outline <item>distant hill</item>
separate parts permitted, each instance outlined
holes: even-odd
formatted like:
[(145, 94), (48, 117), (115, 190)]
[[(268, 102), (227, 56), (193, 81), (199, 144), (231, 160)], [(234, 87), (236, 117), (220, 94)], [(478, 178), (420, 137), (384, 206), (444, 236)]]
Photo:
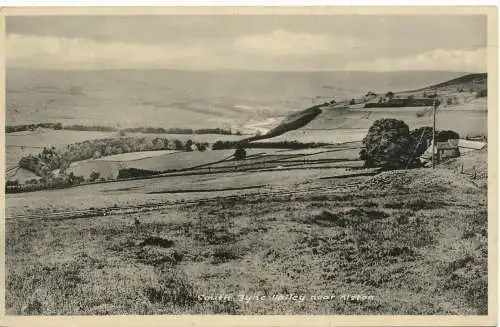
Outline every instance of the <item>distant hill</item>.
[(454, 91), (461, 90), (469, 92), (478, 92), (487, 89), (487, 73), (475, 73), (471, 74), (468, 74), (443, 82), (429, 86), (414, 90), (402, 92), (402, 93), (417, 92), (429, 90), (448, 91)]

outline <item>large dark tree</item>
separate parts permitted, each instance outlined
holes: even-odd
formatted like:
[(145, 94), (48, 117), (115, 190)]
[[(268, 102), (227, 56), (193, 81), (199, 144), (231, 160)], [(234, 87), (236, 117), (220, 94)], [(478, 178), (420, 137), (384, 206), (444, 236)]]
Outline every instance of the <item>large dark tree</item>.
[(242, 146), (238, 146), (236, 150), (235, 151), (234, 156), (235, 160), (242, 160), (246, 158), (246, 151)]
[(412, 139), (411, 139), (408, 125), (404, 121), (393, 119), (381, 119), (374, 122), (363, 141), (364, 149), (360, 152), (360, 156), (365, 162), (365, 166), (370, 167), (381, 167), (385, 169), (400, 169), (414, 164), (418, 161), (411, 156), (411, 151)]
[[(428, 148), (431, 143), (433, 136), (433, 131), (432, 127), (421, 127), (410, 131), (407, 125), (402, 121), (394, 119), (381, 119), (374, 122), (363, 141), (364, 148), (360, 152), (360, 158), (365, 161), (365, 167), (381, 167), (385, 169), (398, 169), (419, 166), (420, 162), (419, 158)], [(459, 135), (453, 131), (435, 131), (436, 142), (445, 142), (451, 139), (458, 139)]]

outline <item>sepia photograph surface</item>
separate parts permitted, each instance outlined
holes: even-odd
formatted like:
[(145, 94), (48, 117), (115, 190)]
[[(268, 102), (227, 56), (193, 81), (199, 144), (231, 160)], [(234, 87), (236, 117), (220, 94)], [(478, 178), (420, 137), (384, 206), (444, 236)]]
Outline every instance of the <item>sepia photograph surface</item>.
[(489, 222), (488, 197), (496, 188), (488, 174), (488, 140), (496, 147), (496, 122), (487, 118), (492, 105), (491, 74), (496, 78), (496, 60), (489, 51), (487, 27), (496, 16), (461, 12), (438, 15), (430, 13), (337, 13), (332, 8), (324, 14), (291, 13), (211, 14), (81, 14), (5, 15), (5, 315), (12, 316), (200, 315), (340, 315), (489, 316), (489, 274)]

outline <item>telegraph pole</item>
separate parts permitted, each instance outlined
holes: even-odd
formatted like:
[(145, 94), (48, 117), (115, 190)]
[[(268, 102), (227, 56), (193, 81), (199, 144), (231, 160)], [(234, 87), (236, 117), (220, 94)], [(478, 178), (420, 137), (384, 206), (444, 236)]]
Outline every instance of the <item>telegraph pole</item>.
[(436, 122), (436, 118), (437, 100), (437, 92), (434, 93), (433, 108), (433, 136), (432, 143), (433, 141), (432, 148), (432, 167), (434, 170), (435, 166), (435, 136)]

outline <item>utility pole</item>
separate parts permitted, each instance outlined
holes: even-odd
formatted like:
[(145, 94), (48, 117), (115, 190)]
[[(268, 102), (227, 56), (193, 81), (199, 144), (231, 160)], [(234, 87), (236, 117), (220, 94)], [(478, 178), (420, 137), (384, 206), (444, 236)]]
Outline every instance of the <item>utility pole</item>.
[(434, 170), (435, 166), (435, 136), (436, 122), (436, 118), (437, 100), (437, 92), (434, 93), (433, 108), (433, 134), (432, 143), (433, 141), (432, 148), (432, 167)]

